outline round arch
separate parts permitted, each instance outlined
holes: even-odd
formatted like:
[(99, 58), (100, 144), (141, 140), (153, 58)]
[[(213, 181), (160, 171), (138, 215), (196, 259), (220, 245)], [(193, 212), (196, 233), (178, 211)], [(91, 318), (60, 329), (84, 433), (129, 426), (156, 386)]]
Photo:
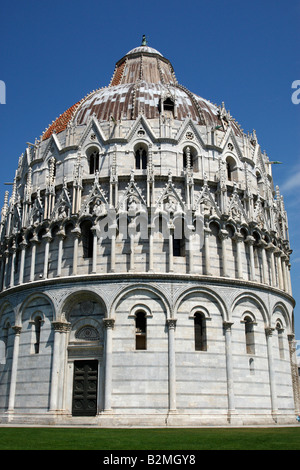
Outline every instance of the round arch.
[(109, 318), (114, 318), (115, 312), (117, 306), (124, 296), (135, 291), (141, 290), (150, 292), (153, 294), (155, 294), (162, 303), (165, 309), (166, 314), (166, 318), (172, 318), (172, 311), (170, 307), (170, 303), (165, 295), (155, 287), (145, 284), (138, 284), (133, 286), (128, 286), (121, 290), (115, 298), (110, 307), (109, 312)]
[(36, 292), (28, 295), (26, 298), (22, 303), (18, 309), (16, 317), (16, 323), (21, 325), (22, 324), (23, 312), (24, 314), (26, 308), (30, 305), (30, 303), (39, 298), (40, 298), (48, 302), (51, 308), (52, 312), (52, 316), (53, 322), (55, 319), (55, 307), (51, 298), (51, 297), (46, 294), (42, 292)]
[(201, 287), (202, 288), (196, 287), (192, 287), (185, 290), (178, 297), (175, 303), (174, 308), (174, 313), (178, 312), (179, 307), (188, 295), (193, 294), (205, 294), (209, 296), (217, 305), (221, 313), (224, 322), (229, 320), (229, 316), (227, 308), (221, 297), (213, 291), (207, 288)]
[(278, 301), (274, 306), (272, 311), (271, 320), (271, 327), (275, 328), (278, 317), (278, 313), (277, 315), (276, 312), (280, 313), (285, 322), (285, 326), (288, 330), (288, 334), (292, 334), (292, 327), (291, 320), (287, 307), (280, 301)]
[(103, 309), (104, 313), (104, 317), (106, 317), (107, 307), (105, 300), (97, 293), (95, 291), (88, 289), (83, 289), (78, 291), (70, 293), (63, 301), (59, 312), (57, 312), (58, 316), (57, 320), (68, 320), (71, 312), (74, 307), (78, 304), (79, 300), (82, 302), (85, 301), (93, 301), (101, 305)]
[(244, 292), (240, 294), (232, 301), (231, 311), (233, 312), (239, 302), (243, 300), (250, 299), (257, 306), (260, 311), (262, 315), (263, 320), (265, 324), (265, 328), (270, 326), (270, 319), (267, 308), (266, 307), (263, 301), (254, 293), (246, 292)]

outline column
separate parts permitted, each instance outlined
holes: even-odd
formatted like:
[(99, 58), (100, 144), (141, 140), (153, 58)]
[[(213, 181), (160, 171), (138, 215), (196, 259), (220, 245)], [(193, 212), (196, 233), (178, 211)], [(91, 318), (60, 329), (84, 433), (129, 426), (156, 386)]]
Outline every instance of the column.
[(104, 412), (112, 412), (111, 403), (112, 377), (112, 333), (114, 326), (115, 320), (111, 318), (104, 318), (103, 321), (105, 328), (106, 333), (105, 340), (105, 374), (104, 397)]
[(59, 365), (58, 388), (57, 387), (58, 396), (57, 407), (62, 410), (65, 409), (65, 390), (66, 376), (67, 354), (68, 337), (71, 327), (71, 323), (65, 322), (61, 322), (60, 329), (60, 342)]
[(208, 227), (205, 227), (204, 230), (204, 245), (205, 263), (205, 275), (211, 275), (210, 260), (210, 251), (209, 238), (211, 231)]
[(6, 249), (4, 253), (5, 262), (4, 263), (3, 281), (3, 289), (7, 288), (8, 284), (8, 278), (7, 280), (8, 275), (9, 259), (9, 253), (7, 249)]
[(58, 239), (59, 240), (58, 251), (57, 270), (57, 275), (58, 277), (61, 276), (62, 257), (63, 255), (63, 241), (65, 237), (65, 233), (62, 231), (61, 231), (57, 233)]
[(277, 263), (278, 282), (278, 287), (283, 290), (284, 289), (283, 278), (283, 268), (281, 260), (281, 252), (277, 247), (274, 253), (275, 255), (276, 253)]
[(289, 292), (288, 280), (287, 275), (287, 268), (286, 261), (287, 257), (286, 257), (285, 253), (282, 253), (280, 258), (279, 259), (281, 266), (282, 270), (282, 274), (283, 278), (282, 287), (285, 291), (285, 292)]
[(222, 247), (222, 273), (223, 277), (228, 277), (228, 268), (227, 264), (226, 247), (226, 241), (228, 234), (228, 233), (226, 230), (222, 229), (219, 233), (219, 238), (221, 239)]
[(261, 250), (262, 266), (262, 282), (266, 284), (268, 284), (268, 266), (267, 262), (266, 249), (267, 243), (263, 240), (261, 240), (260, 243)]
[[(115, 265), (116, 259), (115, 255), (116, 251), (115, 252), (116, 246), (116, 238), (115, 231), (114, 232), (114, 234), (111, 230), (111, 253), (110, 270), (111, 272), (115, 272)], [(116, 229), (113, 228), (114, 231)]]
[(38, 240), (35, 235), (34, 238), (30, 240), (32, 245), (31, 252), (31, 260), (30, 275), (30, 279), (29, 279), (31, 282), (34, 281), (35, 273), (35, 266), (36, 250), (36, 246), (38, 242)]
[(249, 236), (246, 238), (246, 242), (248, 243), (249, 248), (250, 266), (250, 279), (251, 281), (255, 281), (256, 280), (255, 271), (254, 252), (254, 250), (253, 246), (255, 242), (255, 238), (251, 236)]
[[(61, 406), (62, 400), (62, 383), (64, 376), (64, 369), (62, 361), (65, 356), (65, 342), (66, 334), (70, 328), (70, 323), (57, 321), (52, 323), (54, 330), (54, 341), (53, 350), (52, 367), (51, 378), (50, 401), (50, 411), (56, 411)], [(62, 345), (64, 348), (63, 350)]]
[(45, 248), (44, 259), (44, 263), (43, 278), (46, 279), (47, 279), (48, 275), (48, 270), (49, 252), (49, 247), (50, 243), (52, 240), (51, 236), (49, 232), (47, 232), (43, 237), (44, 240), (45, 238)]
[(11, 261), (10, 281), (10, 287), (13, 287), (14, 285), (15, 266), (15, 264), (16, 248), (14, 245), (11, 250), (12, 254)]
[(234, 384), (233, 375), (232, 353), (231, 342), (231, 327), (233, 324), (232, 322), (224, 321), (223, 325), (225, 333), (225, 343), (226, 365), (227, 383), (228, 405), (228, 417), (230, 418), (231, 414), (235, 412)]
[(72, 231), (73, 234), (74, 232), (74, 238), (73, 257), (73, 275), (77, 275), (77, 271), (78, 255), (78, 248), (79, 238), (81, 235), (81, 231), (79, 227), (75, 227)]
[(15, 399), (16, 386), (17, 374), (18, 363), (19, 349), (20, 336), (21, 330), (21, 326), (14, 326), (13, 329), (15, 333), (13, 354), (12, 365), (12, 367), (10, 385), (9, 398), (8, 407), (8, 411), (14, 411)]
[(289, 294), (292, 295), (292, 289), (291, 276), (290, 272), (291, 268), (291, 264), (289, 263), (287, 266), (287, 272), (288, 280), (289, 290)]
[(274, 252), (276, 248), (275, 247), (272, 243), (268, 243), (267, 248), (270, 253), (271, 274), (271, 276), (272, 280), (271, 285), (275, 287), (276, 287), (277, 284), (276, 279), (275, 265), (274, 258)]
[(237, 274), (238, 278), (242, 279), (243, 277), (243, 271), (241, 255), (241, 244), (244, 240), (244, 238), (242, 234), (238, 232), (236, 232), (233, 238), (235, 240), (236, 244), (237, 265)]
[(292, 333), (291, 335), (288, 335), (288, 339), (290, 359), (292, 378), (293, 393), (294, 395), (295, 413), (299, 415), (300, 409), (300, 383), (298, 373), (298, 368), (296, 352), (296, 344), (295, 337)]
[(1, 290), (5, 287), (3, 286), (4, 280), (5, 263), (5, 256), (3, 253), (2, 256), (0, 254), (1, 263), (0, 267), (1, 265), (0, 271), (1, 269), (0, 278), (0, 290)]
[(173, 272), (174, 268), (173, 251), (173, 240), (174, 226), (172, 225), (173, 226), (169, 226), (169, 272)]
[(26, 249), (27, 244), (25, 240), (24, 240), (20, 243), (21, 251), (20, 269), (19, 272), (19, 284), (21, 284), (23, 283), (24, 275), (25, 259)]
[(276, 414), (278, 410), (277, 407), (277, 400), (275, 383), (274, 370), (273, 364), (272, 343), (272, 337), (273, 329), (271, 328), (266, 328), (265, 330), (267, 345), (268, 362), (269, 372), (270, 393), (271, 395), (271, 412), (275, 421), (276, 417)]
[(154, 262), (153, 243), (153, 229), (154, 227), (151, 223), (148, 227), (149, 251), (149, 269), (148, 267), (149, 272), (153, 272), (154, 268)]
[(175, 333), (176, 319), (167, 319), (168, 331), (168, 368), (169, 390), (169, 411), (176, 411), (176, 377), (175, 354)]

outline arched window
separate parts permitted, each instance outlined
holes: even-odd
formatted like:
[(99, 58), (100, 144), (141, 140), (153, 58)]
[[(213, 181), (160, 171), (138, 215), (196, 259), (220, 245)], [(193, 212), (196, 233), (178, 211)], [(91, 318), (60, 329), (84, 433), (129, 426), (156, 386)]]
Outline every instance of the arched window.
[(91, 221), (86, 221), (81, 224), (81, 233), (83, 252), (83, 258), (92, 258), (93, 256), (93, 234), (91, 229), (92, 223)]
[(174, 101), (169, 97), (168, 96), (165, 100), (161, 100), (159, 105), (159, 109), (161, 113), (167, 117), (171, 118), (174, 117), (175, 105)]
[(147, 336), (147, 326), (146, 315), (144, 311), (138, 311), (135, 316), (135, 324), (136, 346), (136, 350), (146, 350)]
[(91, 174), (93, 174), (97, 172), (95, 171), (99, 171), (99, 153), (98, 149), (94, 149), (96, 148), (92, 149), (88, 152), (89, 172)]
[(143, 147), (139, 147), (141, 148), (136, 149), (135, 154), (135, 168), (138, 169), (146, 169), (147, 167), (147, 150)]
[(278, 338), (278, 345), (279, 355), (280, 359), (284, 359), (284, 342), (283, 333), (284, 331), (280, 322), (277, 322), (276, 327)]
[(40, 341), (41, 329), (42, 319), (40, 316), (36, 316), (34, 319), (34, 325), (33, 323), (34, 331), (34, 353), (37, 354), (39, 353), (40, 349)]
[(174, 110), (174, 101), (170, 98), (166, 98), (168, 99), (164, 100), (163, 104), (164, 108), (164, 112), (165, 111), (173, 112)]
[(254, 375), (255, 373), (254, 363), (254, 359), (252, 358), (250, 358), (249, 361), (249, 369), (250, 375)]
[(195, 350), (198, 351), (207, 351), (207, 346), (206, 327), (206, 321), (204, 313), (200, 313), (196, 312), (194, 316), (194, 328)]
[(247, 315), (244, 319), (245, 325), (245, 336), (246, 350), (247, 354), (255, 354), (255, 350), (254, 331), (254, 324), (252, 319), (248, 316)]
[(233, 157), (228, 156), (226, 159), (226, 165), (227, 177), (228, 181), (235, 181), (237, 180), (236, 167), (236, 163)]
[(232, 179), (232, 169), (229, 162), (226, 162), (227, 178), (230, 182)]

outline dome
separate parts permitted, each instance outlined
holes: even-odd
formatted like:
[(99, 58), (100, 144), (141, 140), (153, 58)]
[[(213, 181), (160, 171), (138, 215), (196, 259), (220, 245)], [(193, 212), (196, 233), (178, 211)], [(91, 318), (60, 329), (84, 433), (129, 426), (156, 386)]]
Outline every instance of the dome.
[[(220, 108), (209, 101), (197, 95), (178, 83), (171, 63), (158, 51), (146, 45), (142, 45), (129, 51), (123, 58), (116, 63), (115, 69), (109, 86), (98, 89), (72, 106), (54, 121), (44, 133), (42, 139), (46, 140), (55, 132), (56, 134), (65, 130), (69, 122), (73, 121), (78, 125), (85, 125), (92, 114), (100, 121), (110, 121), (135, 120), (141, 113), (148, 119), (159, 119), (162, 103), (167, 98), (174, 108), (174, 118), (180, 121), (190, 118), (198, 124), (208, 126), (223, 126)], [(241, 129), (233, 119), (232, 126), (236, 135), (242, 135)]]
[(126, 56), (136, 54), (143, 54), (141, 53), (148, 54), (155, 54), (161, 56), (163, 55), (158, 51), (155, 49), (145, 45), (146, 46), (140, 46), (133, 49), (129, 51), (126, 55)]

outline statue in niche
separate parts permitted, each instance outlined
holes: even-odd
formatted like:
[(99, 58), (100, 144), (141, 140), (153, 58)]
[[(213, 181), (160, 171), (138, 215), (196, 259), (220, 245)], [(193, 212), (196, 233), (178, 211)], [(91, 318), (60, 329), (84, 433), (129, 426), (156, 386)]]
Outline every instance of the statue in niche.
[(173, 197), (169, 195), (168, 197), (167, 195), (166, 202), (164, 204), (164, 208), (167, 212), (172, 213), (176, 212), (177, 208), (177, 203)]
[(93, 206), (92, 211), (92, 215), (95, 215), (96, 217), (100, 217), (106, 214), (106, 211), (104, 205), (99, 198), (97, 198)]
[(58, 209), (57, 219), (63, 219), (67, 217), (68, 216), (65, 205), (61, 205)]
[(139, 206), (134, 196), (132, 195), (131, 195), (128, 197), (127, 204), (128, 213), (134, 214), (134, 216), (139, 208)]
[(213, 208), (210, 199), (206, 196), (204, 196), (200, 204), (201, 209), (201, 213), (205, 216), (211, 216), (213, 213)]
[(238, 204), (233, 204), (230, 211), (231, 218), (234, 220), (241, 220), (241, 212), (239, 206), (238, 208)]

